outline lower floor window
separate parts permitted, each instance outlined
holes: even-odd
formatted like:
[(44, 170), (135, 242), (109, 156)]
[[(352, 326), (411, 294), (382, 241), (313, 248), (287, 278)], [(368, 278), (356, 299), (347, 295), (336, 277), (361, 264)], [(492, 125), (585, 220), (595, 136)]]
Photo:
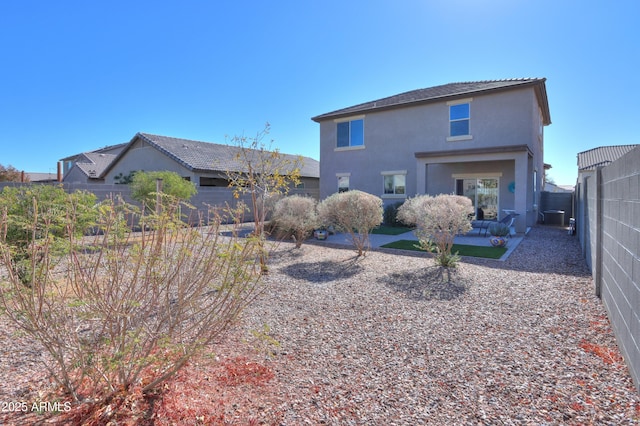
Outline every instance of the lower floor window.
[(406, 175), (402, 174), (389, 174), (389, 175), (383, 175), (384, 194), (389, 195), (404, 195), (406, 192), (406, 188), (405, 183), (406, 179)]
[(339, 193), (348, 191), (349, 189), (349, 176), (338, 176), (338, 191)]

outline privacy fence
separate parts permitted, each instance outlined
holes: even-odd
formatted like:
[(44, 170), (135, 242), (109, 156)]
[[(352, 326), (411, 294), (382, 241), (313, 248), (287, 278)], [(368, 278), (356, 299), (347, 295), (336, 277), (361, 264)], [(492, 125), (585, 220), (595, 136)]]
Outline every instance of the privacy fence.
[[(241, 201), (245, 203), (247, 208), (251, 207), (251, 198), (249, 194), (242, 195), (236, 199), (231, 188), (223, 187), (197, 187), (198, 193), (188, 201), (196, 208), (191, 217), (194, 217), (197, 212), (206, 218), (211, 207), (223, 207), (228, 206), (235, 208)], [(121, 196), (126, 202), (137, 204), (131, 197), (129, 185), (118, 184), (89, 184), (75, 183), (71, 184), (63, 183), (66, 192), (72, 192), (76, 190), (85, 190), (94, 193), (99, 200), (104, 200), (112, 197)], [(289, 195), (296, 194), (310, 196), (319, 199), (319, 189), (291, 189)], [(253, 221), (253, 212), (249, 209), (244, 216), (245, 221)], [(24, 185), (17, 183), (0, 183), (0, 191), (4, 186), (13, 185)], [(59, 183), (53, 183), (53, 185), (59, 185)]]
[(577, 232), (584, 255), (592, 273), (596, 295), (601, 298), (611, 320), (618, 344), (624, 356), (638, 390), (640, 389), (640, 147), (607, 166), (598, 168), (595, 171), (581, 174), (576, 189), (576, 208)]
[(550, 225), (555, 225), (568, 226), (570, 222), (570, 218), (574, 217), (573, 205), (574, 203), (574, 192), (550, 192), (542, 191), (540, 199), (540, 216), (538, 220), (543, 223)]

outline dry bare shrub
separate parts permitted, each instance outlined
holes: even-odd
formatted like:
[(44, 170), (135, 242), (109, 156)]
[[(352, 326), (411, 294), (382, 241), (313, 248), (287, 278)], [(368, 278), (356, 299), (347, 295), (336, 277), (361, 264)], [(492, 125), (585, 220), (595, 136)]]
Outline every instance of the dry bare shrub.
[[(175, 374), (189, 360), (228, 328), (245, 306), (251, 302), (260, 290), (259, 245), (255, 240), (221, 236), (222, 217), (211, 217), (207, 228), (189, 227), (171, 215), (140, 216), (141, 232), (131, 232), (128, 220), (132, 211), (123, 203), (107, 202), (98, 206), (98, 234), (76, 240), (71, 228), (67, 235), (67, 253), (56, 268), (47, 268), (56, 261), (46, 225), (37, 240), (31, 240), (30, 249), (42, 259), (44, 267), (34, 264), (32, 287), (24, 286), (12, 266), (12, 249), (5, 239), (0, 239), (0, 257), (8, 271), (8, 281), (1, 283), (0, 301), (8, 317), (20, 328), (42, 344), (56, 364), (45, 366), (61, 388), (78, 403), (90, 398), (98, 407), (116, 396), (135, 391), (147, 394)], [(74, 210), (69, 208), (67, 225), (73, 228)], [(5, 215), (0, 228), (7, 227)]]
[(454, 195), (441, 194), (434, 197), (429, 195), (420, 195), (406, 200), (398, 210), (398, 219), (407, 225), (416, 226), (416, 235), (422, 248), (429, 251), (436, 249), (436, 260), (441, 267), (455, 267), (458, 260), (457, 255), (451, 253), (455, 235), (466, 233), (472, 229), (469, 215), (473, 210), (471, 200), (466, 197)]
[(297, 195), (293, 195), (282, 198), (275, 204), (274, 213), (274, 220), (276, 221), (278, 229), (293, 235), (296, 248), (300, 248), (303, 242), (318, 225), (318, 217), (316, 209), (317, 202), (313, 198)]
[(369, 245), (369, 234), (374, 228), (382, 223), (383, 215), (382, 199), (378, 197), (368, 193), (356, 190), (352, 190), (346, 192), (336, 193), (328, 197), (318, 205), (318, 212), (321, 222), (325, 225), (330, 226), (334, 226), (338, 231), (347, 233), (350, 237), (357, 251), (359, 256), (365, 255)]

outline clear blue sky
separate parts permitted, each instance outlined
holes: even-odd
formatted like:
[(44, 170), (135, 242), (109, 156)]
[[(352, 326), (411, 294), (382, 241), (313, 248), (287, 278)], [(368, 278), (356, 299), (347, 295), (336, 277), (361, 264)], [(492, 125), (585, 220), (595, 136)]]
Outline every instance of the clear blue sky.
[(545, 162), (552, 165), (549, 175), (557, 184), (574, 184), (577, 174), (576, 153), (599, 146), (640, 143), (637, 135), (639, 87), (636, 81), (640, 56), (640, 2), (636, 1), (505, 0), (227, 1), (201, 0), (177, 1), (47, 1), (0, 1), (0, 163), (31, 172), (55, 172), (57, 159), (129, 140), (139, 131), (224, 144), (226, 135), (255, 135), (269, 121), (274, 146), (287, 153), (319, 157), (319, 126), (309, 118), (322, 113), (410, 90), (453, 82), (526, 77), (546, 77), (552, 124), (545, 129)]

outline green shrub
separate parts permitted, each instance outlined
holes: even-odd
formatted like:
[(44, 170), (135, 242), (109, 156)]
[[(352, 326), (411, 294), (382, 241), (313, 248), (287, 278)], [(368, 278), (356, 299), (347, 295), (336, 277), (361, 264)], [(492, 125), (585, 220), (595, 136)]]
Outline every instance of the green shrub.
[(10, 262), (23, 283), (28, 284), (34, 278), (30, 272), (32, 262), (42, 266), (35, 269), (41, 273), (46, 273), (47, 265), (41, 265), (43, 254), (39, 247), (47, 238), (47, 249), (58, 255), (68, 249), (66, 242), (72, 232), (76, 238), (88, 232), (95, 222), (97, 215), (95, 194), (84, 191), (76, 191), (70, 194), (66, 193), (61, 185), (30, 184), (16, 187), (5, 187), (0, 194), (0, 215), (2, 219), (2, 241), (11, 248)]
[[(145, 172), (141, 171), (134, 174), (131, 184), (131, 194), (132, 198), (144, 204), (147, 209), (151, 211), (156, 211), (156, 204), (159, 198), (163, 209), (178, 207), (180, 203), (188, 201), (197, 191), (194, 183), (186, 180), (176, 173), (168, 171), (163, 171)], [(159, 178), (161, 181), (161, 190), (158, 194), (157, 187)]]
[(505, 237), (510, 235), (510, 228), (507, 224), (499, 222), (494, 222), (496, 223), (491, 223), (488, 228), (490, 235), (495, 236), (501, 237)]
[(402, 223), (398, 220), (397, 215), (399, 207), (402, 206), (403, 202), (397, 202), (395, 203), (386, 205), (384, 208), (383, 219), (384, 224), (390, 226), (402, 226)]

